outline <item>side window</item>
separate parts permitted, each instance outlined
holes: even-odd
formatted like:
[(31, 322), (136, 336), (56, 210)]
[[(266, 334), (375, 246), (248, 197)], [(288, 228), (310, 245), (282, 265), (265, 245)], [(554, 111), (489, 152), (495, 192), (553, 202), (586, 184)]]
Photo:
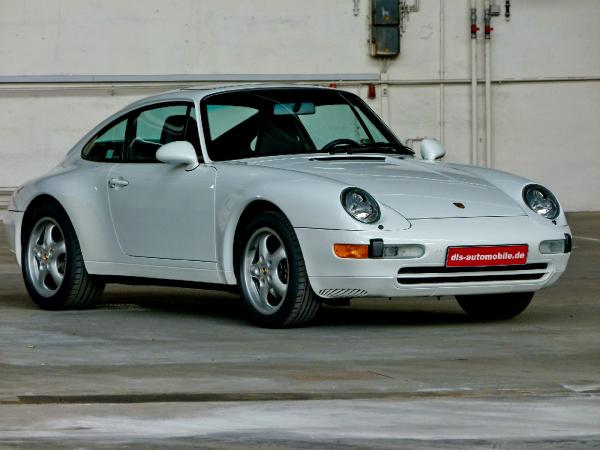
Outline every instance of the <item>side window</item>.
[(86, 144), (82, 151), (82, 157), (87, 160), (99, 162), (118, 162), (123, 160), (123, 153), (127, 124), (127, 117), (101, 132)]
[(132, 162), (157, 162), (155, 155), (159, 147), (166, 144), (174, 141), (185, 140), (186, 124), (188, 116), (188, 105), (170, 105), (144, 110), (134, 118), (132, 126), (131, 137), (128, 148), (128, 159)]

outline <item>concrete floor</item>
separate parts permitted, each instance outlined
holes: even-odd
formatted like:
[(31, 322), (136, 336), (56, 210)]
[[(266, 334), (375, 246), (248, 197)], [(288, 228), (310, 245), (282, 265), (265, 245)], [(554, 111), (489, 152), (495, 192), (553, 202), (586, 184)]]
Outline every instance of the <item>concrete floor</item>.
[(225, 448), (413, 448), (444, 449), (461, 447), (507, 449), (600, 448), (600, 214), (571, 214), (575, 247), (568, 273), (553, 287), (538, 294), (529, 309), (521, 317), (507, 322), (479, 323), (467, 319), (452, 299), (366, 300), (354, 302), (352, 308), (326, 308), (312, 328), (288, 330), (263, 330), (245, 323), (236, 296), (205, 291), (148, 287), (109, 286), (98, 309), (88, 311), (46, 312), (37, 309), (28, 299), (18, 269), (7, 249), (5, 234), (0, 231), (0, 448), (105, 448), (116, 445), (126, 448), (163, 448), (168, 447)]

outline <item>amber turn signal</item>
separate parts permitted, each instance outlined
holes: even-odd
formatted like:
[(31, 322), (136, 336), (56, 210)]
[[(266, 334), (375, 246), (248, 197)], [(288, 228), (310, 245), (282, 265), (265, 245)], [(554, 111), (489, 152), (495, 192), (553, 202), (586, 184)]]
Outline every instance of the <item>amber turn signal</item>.
[(366, 259), (369, 257), (369, 245), (342, 244), (334, 244), (334, 251), (335, 255), (341, 258)]

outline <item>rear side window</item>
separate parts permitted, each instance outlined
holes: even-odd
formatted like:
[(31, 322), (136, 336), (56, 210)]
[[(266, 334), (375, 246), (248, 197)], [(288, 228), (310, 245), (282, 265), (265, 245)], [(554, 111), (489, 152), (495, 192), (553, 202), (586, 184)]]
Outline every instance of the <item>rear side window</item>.
[(86, 144), (82, 151), (82, 157), (87, 160), (101, 162), (118, 162), (123, 160), (123, 155), (127, 124), (127, 118), (125, 117), (116, 123), (103, 130)]

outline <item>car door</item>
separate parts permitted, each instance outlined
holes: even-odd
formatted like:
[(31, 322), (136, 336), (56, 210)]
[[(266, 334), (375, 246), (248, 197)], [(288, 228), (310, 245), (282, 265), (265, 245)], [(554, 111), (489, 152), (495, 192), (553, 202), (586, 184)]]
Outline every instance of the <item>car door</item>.
[(201, 164), (194, 170), (187, 171), (181, 166), (159, 162), (155, 157), (156, 151), (160, 146), (178, 140), (187, 140), (195, 146), (197, 153), (201, 158), (195, 110), (192, 104), (173, 103), (156, 105), (132, 113), (129, 118), (124, 162), (114, 165), (108, 176), (109, 206), (113, 224), (122, 251), (129, 256), (137, 257), (214, 262), (216, 258), (214, 238), (214, 193), (216, 173), (214, 167)]

